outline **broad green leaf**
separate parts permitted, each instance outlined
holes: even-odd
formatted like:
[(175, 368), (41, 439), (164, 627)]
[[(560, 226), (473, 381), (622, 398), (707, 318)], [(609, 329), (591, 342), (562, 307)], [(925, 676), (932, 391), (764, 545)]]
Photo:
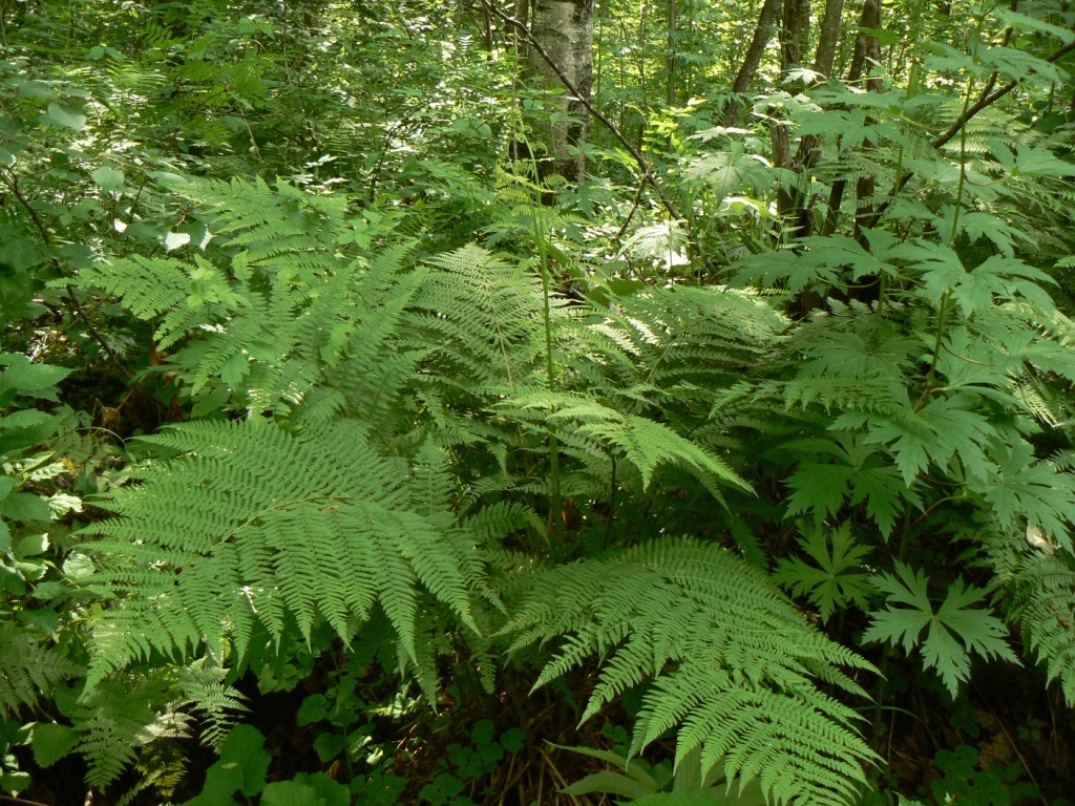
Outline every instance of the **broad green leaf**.
[(81, 108), (70, 106), (64, 106), (54, 102), (48, 105), (46, 116), (48, 120), (61, 126), (72, 129), (76, 131), (81, 131), (85, 128), (87, 117)]
[[(1055, 37), (1066, 44), (1075, 39), (1075, 32), (1068, 28), (1062, 27), (1014, 10), (1010, 8), (1000, 7), (992, 12), (997, 18), (1013, 28), (1044, 33)], [(1045, 9), (1038, 9), (1041, 14)]]
[(937, 670), (950, 694), (955, 697), (961, 684), (969, 678), (971, 654), (987, 658), (1000, 658), (1014, 662), (1019, 661), (1007, 643), (1007, 627), (989, 610), (974, 606), (983, 602), (987, 594), (986, 590), (967, 585), (959, 578), (948, 586), (944, 602), (935, 611), (928, 594), (928, 581), (924, 573), (896, 561), (894, 575), (884, 574), (873, 579), (876, 586), (889, 595), (885, 609), (873, 612), (871, 623), (863, 636), (863, 642), (882, 642), (900, 646), (908, 653), (918, 646), (921, 650), (925, 667)]
[(96, 184), (103, 190), (107, 192), (114, 191), (119, 189), (124, 185), (125, 176), (123, 171), (110, 168), (105, 165), (91, 172), (91, 176)]
[(70, 753), (78, 743), (81, 735), (73, 727), (47, 722), (38, 722), (33, 725), (31, 744), (36, 763), (42, 767), (47, 768)]
[(845, 522), (835, 530), (819, 525), (807, 528), (797, 543), (813, 563), (808, 563), (798, 558), (781, 560), (772, 578), (796, 596), (807, 596), (818, 608), (823, 621), (827, 621), (836, 610), (841, 610), (853, 605), (863, 610), (869, 606), (869, 600), (875, 590), (862, 562), (870, 550), (868, 546), (856, 543), (851, 534), (849, 522)]
[(787, 515), (815, 512), (820, 516), (837, 512), (842, 505), (849, 481), (856, 469), (843, 464), (803, 462), (788, 479), (786, 483), (793, 491), (787, 502)]
[(1075, 163), (1066, 161), (1056, 156), (1052, 151), (1018, 143), (1016, 147), (1016, 158), (1013, 173), (1017, 175), (1032, 177), (1063, 177), (1075, 175)]
[(1009, 527), (1021, 530), (1026, 521), (1038, 524), (1050, 538), (1060, 543), (1068, 552), (1073, 551), (1068, 529), (1075, 520), (1075, 474), (1060, 471), (1055, 465), (1035, 459), (1033, 448), (1027, 443), (1021, 441), (1004, 446), (993, 452), (997, 464), (990, 479), (984, 482), (971, 484), (971, 489), (984, 497), (1001, 523)]
[(0, 353), (0, 365), (6, 365), (6, 369), (0, 370), (0, 405), (8, 405), (11, 400), (11, 392), (56, 401), (56, 385), (70, 374), (72, 370), (65, 368), (44, 364), (35, 364), (22, 354)]
[(996, 70), (1002, 75), (1018, 81), (1025, 81), (1032, 76), (1043, 82), (1061, 82), (1065, 80), (1065, 72), (1055, 64), (1016, 48), (1004, 46), (993, 46), (977, 52), (982, 63)]

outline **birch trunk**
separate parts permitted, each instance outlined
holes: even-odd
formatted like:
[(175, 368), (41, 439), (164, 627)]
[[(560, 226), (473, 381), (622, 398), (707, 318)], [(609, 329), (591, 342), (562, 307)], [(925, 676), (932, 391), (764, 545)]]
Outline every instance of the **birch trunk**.
[(555, 70), (535, 48), (530, 49), (528, 59), (535, 86), (563, 92), (555, 101), (546, 103), (544, 115), (531, 121), (532, 133), (545, 152), (539, 155), (539, 176), (558, 175), (573, 183), (582, 181), (585, 170), (584, 156), (580, 153), (572, 153), (573, 147), (582, 145), (586, 138), (588, 115), (584, 101), (588, 101), (592, 85), (593, 30), (592, 0), (534, 0), (530, 33), (583, 98), (571, 97)]

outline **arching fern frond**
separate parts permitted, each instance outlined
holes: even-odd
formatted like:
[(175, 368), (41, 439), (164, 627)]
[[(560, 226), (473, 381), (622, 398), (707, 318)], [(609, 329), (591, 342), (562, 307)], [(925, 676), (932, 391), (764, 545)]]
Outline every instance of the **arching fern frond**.
[[(211, 411), (230, 398), (235, 408), (282, 413), (301, 401), (318, 384), (326, 367), (334, 367), (346, 356), (360, 355), (376, 364), (384, 358), (376, 349), (397, 331), (403, 312), (421, 284), (423, 272), (402, 270), (409, 244), (384, 249), (373, 259), (360, 251), (344, 197), (316, 197), (280, 181), (273, 190), (259, 180), (254, 186), (237, 179), (229, 183), (201, 180), (181, 186), (180, 191), (206, 207), (209, 231), (221, 235), (207, 251), (186, 257), (129, 257), (97, 262), (66, 282), (82, 289), (115, 295), (135, 317), (155, 324), (156, 349), (172, 351), (169, 361), (192, 395), (216, 402)], [(214, 248), (226, 240), (227, 249)]]
[(775, 803), (813, 806), (850, 803), (864, 781), (863, 764), (877, 759), (855, 730), (856, 712), (821, 691), (816, 681), (859, 695), (863, 691), (839, 666), (871, 670), (869, 663), (809, 625), (763, 574), (722, 549), (696, 540), (659, 540), (611, 556), (538, 572), (504, 632), (514, 637), (513, 650), (539, 642), (560, 641), (559, 653), (544, 669), (536, 685), (547, 683), (596, 656), (601, 658), (601, 672), (582, 719), (590, 717), (613, 698), (647, 680), (652, 680), (633, 733), (632, 752), (639, 752), (668, 731), (678, 729), (677, 762), (700, 747), (704, 774), (721, 762), (728, 777), (740, 776), (745, 783), (757, 777)]
[(42, 697), (48, 695), (58, 683), (79, 675), (83, 670), (73, 662), (60, 649), (43, 645), (39, 637), (8, 622), (0, 633), (0, 716), (11, 716), (25, 706), (34, 707)]
[(747, 490), (751, 487), (719, 457), (706, 451), (668, 426), (649, 418), (621, 412), (588, 397), (540, 391), (519, 395), (498, 407), (506, 413), (547, 424), (558, 434), (561, 430), (576, 431), (604, 452), (615, 451), (621, 453), (638, 471), (644, 488), (649, 486), (659, 466), (667, 464), (679, 465), (689, 471), (719, 497), (719, 484), (730, 484)]
[[(992, 528), (976, 533), (984, 538), (989, 560), (995, 575), (990, 587), (1002, 604), (1009, 620), (1019, 625), (1025, 647), (1045, 668), (1048, 682), (1059, 681), (1067, 704), (1075, 706), (1075, 583), (1075, 575), (1066, 556), (1027, 546), (1023, 536), (1006, 529)], [(1050, 536), (1045, 535), (1047, 543), (1052, 542)]]
[(398, 633), (403, 654), (417, 662), (416, 625), (423, 590), (448, 607), (462, 623), (474, 629), (469, 597), (483, 588), (483, 575), (470, 535), (457, 525), (435, 463), (446, 461), (427, 450), (417, 465), (376, 451), (366, 427), (350, 419), (290, 432), (275, 423), (191, 423), (147, 440), (185, 454), (140, 472), (140, 484), (117, 490), (103, 505), (119, 516), (91, 528), (102, 538), (86, 547), (100, 557), (96, 583), (107, 587), (119, 600), (95, 620), (90, 685), (111, 671), (155, 652), (180, 658), (204, 647), (222, 658), (226, 643), (245, 653), (256, 621), (279, 641), (292, 623), (308, 641), (313, 624), (324, 619), (347, 642), (378, 603)]

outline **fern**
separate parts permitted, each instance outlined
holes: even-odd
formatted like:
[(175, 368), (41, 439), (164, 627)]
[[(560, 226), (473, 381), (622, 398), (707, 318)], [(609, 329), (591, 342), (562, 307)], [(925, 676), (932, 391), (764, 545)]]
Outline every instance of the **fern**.
[(1019, 534), (1011, 529), (998, 529), (995, 525), (977, 532), (983, 540), (994, 575), (990, 588), (1010, 620), (1019, 626), (1025, 646), (1039, 663), (1043, 664), (1049, 681), (1058, 681), (1068, 705), (1075, 705), (1075, 574), (1068, 557), (1028, 547)]
[(139, 485), (118, 490), (105, 506), (122, 517), (93, 528), (102, 538), (86, 547), (102, 558), (97, 580), (122, 600), (95, 621), (89, 685), (99, 682), (106, 674), (155, 652), (179, 658), (204, 648), (221, 658), (227, 645), (244, 654), (257, 623), (279, 642), (292, 623), (307, 641), (314, 623), (324, 620), (347, 642), (379, 603), (397, 631), (405, 656), (416, 662), (420, 586), (452, 610), (464, 624), (474, 627), (468, 596), (481, 588), (483, 573), (472, 550), (472, 538), (453, 521), (442, 485), (424, 483), (418, 468), (398, 458), (377, 454), (368, 430), (356, 421), (340, 420), (291, 433), (275, 423), (205, 423), (183, 426), (147, 440), (186, 455), (140, 472)]
[(34, 707), (60, 683), (80, 675), (83, 670), (73, 662), (59, 648), (43, 645), (41, 638), (12, 624), (7, 624), (0, 634), (0, 714), (6, 717), (16, 714), (25, 706)]
[(343, 199), (311, 196), (278, 181), (275, 193), (259, 180), (254, 186), (235, 178), (231, 183), (202, 181), (181, 186), (181, 191), (206, 207), (209, 226), (228, 237), (230, 248), (215, 261), (195, 252), (187, 261), (170, 257), (132, 257), (99, 262), (81, 272), (72, 285), (116, 295), (135, 317), (157, 324), (154, 334), (159, 350), (176, 350), (169, 360), (192, 396), (201, 396), (210, 411), (230, 396), (235, 407), (282, 413), (301, 401), (321, 378), (320, 369), (335, 365), (356, 346), (350, 340), (368, 309), (390, 310), (386, 300), (394, 300), (396, 318), (421, 281), (420, 271), (404, 278), (399, 268), (407, 247), (387, 251), (371, 262), (355, 247), (357, 225), (348, 221)]
[(703, 776), (721, 759), (728, 779), (738, 775), (745, 784), (756, 777), (775, 802), (793, 804), (840, 804), (850, 802), (864, 780), (862, 764), (876, 758), (855, 732), (856, 713), (818, 688), (814, 680), (857, 695), (863, 692), (838, 666), (867, 670), (871, 665), (808, 625), (764, 576), (720, 548), (696, 541), (665, 539), (605, 558), (539, 571), (521, 598), (505, 632), (514, 636), (513, 650), (539, 642), (559, 640), (559, 653), (542, 670), (537, 685), (546, 684), (595, 655), (602, 658), (601, 671), (582, 718), (587, 719), (624, 691), (652, 679), (634, 731), (633, 754), (678, 726), (677, 762), (700, 746)]
[(87, 759), (89, 766), (86, 779), (90, 785), (103, 788), (117, 779), (126, 768), (136, 761), (142, 748), (157, 739), (183, 737), (189, 734), (190, 717), (169, 706), (170, 686), (164, 676), (117, 675), (83, 696), (73, 708), (72, 721), (80, 736), (76, 750)]

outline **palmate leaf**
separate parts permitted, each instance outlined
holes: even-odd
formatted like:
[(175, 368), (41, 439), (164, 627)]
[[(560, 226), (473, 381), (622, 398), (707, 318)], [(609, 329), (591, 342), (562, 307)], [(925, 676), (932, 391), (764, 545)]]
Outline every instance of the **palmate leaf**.
[(918, 475), (927, 469), (931, 462), (945, 470), (956, 457), (968, 475), (980, 479), (985, 477), (988, 465), (986, 449), (995, 430), (988, 420), (972, 408), (978, 401), (971, 394), (957, 394), (946, 397), (937, 397), (919, 411), (906, 410), (894, 415), (853, 412), (838, 417), (833, 424), (835, 428), (853, 428), (866, 425), (869, 431), (865, 443), (885, 445), (892, 454), (905, 484), (909, 487)]
[(807, 440), (789, 443), (787, 447), (811, 456), (832, 456), (831, 461), (803, 460), (786, 481), (792, 492), (787, 501), (787, 515), (811, 514), (817, 522), (839, 511), (846, 497), (853, 507), (865, 502), (867, 513), (876, 523), (882, 535), (886, 537), (890, 534), (903, 504), (918, 501), (917, 493), (903, 484), (896, 466), (886, 462), (875, 446), (868, 444), (864, 437), (853, 432), (837, 432), (833, 440)]
[(864, 611), (869, 605), (869, 599), (876, 589), (865, 570), (862, 560), (870, 551), (869, 546), (856, 543), (851, 533), (851, 525), (847, 521), (834, 530), (817, 525), (808, 526), (798, 541), (799, 545), (812, 562), (807, 562), (799, 558), (781, 559), (772, 578), (796, 596), (807, 596), (812, 603), (818, 606), (822, 620), (826, 621), (838, 609), (843, 609), (853, 604)]
[(993, 474), (988, 480), (970, 485), (973, 491), (983, 496), (1003, 526), (1017, 530), (1026, 521), (1040, 525), (1046, 534), (1058, 542), (1070, 553), (1072, 548), (1068, 525), (1075, 522), (1075, 474), (1070, 470), (1063, 470), (1051, 463), (1037, 460), (1032, 447), (1027, 442), (1020, 441), (1000, 447), (995, 453), (997, 464), (991, 467)]
[(873, 583), (888, 596), (886, 607), (871, 614), (873, 620), (863, 636), (863, 642), (886, 642), (909, 653), (918, 646), (921, 650), (925, 667), (936, 669), (949, 692), (955, 698), (960, 684), (969, 678), (971, 654), (987, 658), (999, 657), (1018, 664), (1018, 660), (1006, 641), (1007, 630), (1003, 622), (994, 616), (990, 610), (971, 607), (985, 600), (987, 590), (966, 585), (960, 578), (950, 584), (943, 602), (936, 611), (928, 593), (928, 580), (924, 573), (898, 561), (894, 564), (896, 575), (883, 574), (874, 578)]

